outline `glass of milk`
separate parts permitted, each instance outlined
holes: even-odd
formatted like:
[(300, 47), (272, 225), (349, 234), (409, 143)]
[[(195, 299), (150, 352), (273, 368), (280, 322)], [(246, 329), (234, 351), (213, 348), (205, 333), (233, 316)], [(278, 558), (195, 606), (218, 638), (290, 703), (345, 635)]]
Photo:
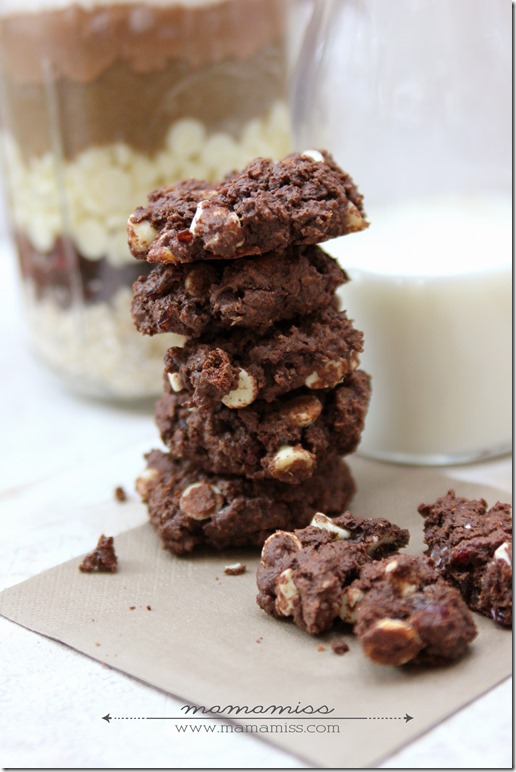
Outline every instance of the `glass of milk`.
[(510, 450), (512, 422), (511, 125), (511, 3), (501, 0), (314, 0), (295, 74), (293, 93), (293, 125), (296, 147), (327, 147), (355, 180), (364, 196), (370, 228), (326, 245), (350, 275), (351, 281), (341, 289), (342, 306), (366, 336), (362, 366), (372, 374), (373, 394), (360, 452), (374, 458), (416, 464), (453, 464), (501, 454)]

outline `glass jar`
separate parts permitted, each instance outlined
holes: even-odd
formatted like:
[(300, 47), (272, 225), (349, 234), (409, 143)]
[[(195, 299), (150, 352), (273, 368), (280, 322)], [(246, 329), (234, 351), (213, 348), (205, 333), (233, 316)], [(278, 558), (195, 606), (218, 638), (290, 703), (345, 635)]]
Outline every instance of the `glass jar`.
[[(293, 105), (295, 147), (327, 147), (354, 178), (364, 195), (370, 228), (327, 245), (352, 278), (341, 290), (342, 305), (365, 333), (364, 368), (372, 374), (373, 393), (360, 452), (370, 457), (416, 464), (447, 464), (479, 459), (509, 451), (511, 444), (512, 377), (511, 218), (512, 67), (511, 4), (502, 0), (315, 0), (296, 68)], [(307, 0), (298, 0), (304, 11)]]
[(5, 0), (0, 7), (0, 99), (6, 190), (10, 207), (12, 232), (20, 264), (33, 350), (77, 390), (88, 395), (129, 400), (154, 396), (161, 388), (162, 358), (167, 346), (178, 344), (180, 336), (165, 335), (145, 339), (134, 330), (130, 315), (131, 283), (149, 267), (132, 259), (127, 246), (126, 223), (129, 215), (153, 189), (191, 176), (214, 181), (258, 155), (280, 157), (290, 150), (286, 96), (283, 0), (34, 0)]

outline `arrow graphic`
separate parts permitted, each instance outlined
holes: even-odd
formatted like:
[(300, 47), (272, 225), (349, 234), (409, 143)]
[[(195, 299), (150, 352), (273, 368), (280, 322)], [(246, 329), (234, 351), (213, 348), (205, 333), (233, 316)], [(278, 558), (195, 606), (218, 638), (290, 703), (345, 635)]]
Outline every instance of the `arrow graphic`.
[[(112, 716), (108, 713), (101, 718), (108, 723), (113, 720), (191, 720), (207, 718), (215, 718), (219, 720), (224, 718), (232, 720), (252, 720), (257, 721), (270, 720), (293, 719), (293, 716), (265, 716), (261, 715), (255, 716), (226, 716), (219, 714), (212, 716), (208, 714), (199, 716)], [(295, 715), (295, 720), (327, 720), (403, 720), (406, 724), (414, 718), (407, 713), (403, 716), (318, 716), (316, 715), (304, 716)]]

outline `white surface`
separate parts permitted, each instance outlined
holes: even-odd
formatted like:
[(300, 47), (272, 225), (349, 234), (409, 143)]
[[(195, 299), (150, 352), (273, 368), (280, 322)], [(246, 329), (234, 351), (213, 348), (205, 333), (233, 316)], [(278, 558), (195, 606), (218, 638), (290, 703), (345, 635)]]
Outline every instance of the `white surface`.
[[(142, 454), (158, 443), (150, 407), (138, 413), (74, 398), (32, 360), (24, 346), (20, 329), (21, 312), (13, 282), (11, 257), (3, 248), (0, 252), (0, 282), (3, 291), (0, 306), (0, 387), (3, 406), (1, 432), (4, 448), (0, 470), (0, 553), (4, 586), (9, 586), (92, 548), (100, 532), (115, 534), (145, 521), (145, 512), (132, 493), (129, 501), (113, 508), (113, 488), (120, 484), (131, 494), (135, 476), (143, 469)], [(4, 767), (177, 768), (300, 768), (304, 764), (266, 743), (247, 736), (219, 734), (191, 735), (175, 733), (168, 722), (110, 723), (101, 720), (102, 715), (177, 715), (181, 702), (63, 646), (0, 618), (1, 714), (0, 761)], [(384, 766), (390, 768), (511, 768), (511, 685), (506, 682), (391, 758)], [(506, 459), (481, 466), (461, 468), (461, 476), (507, 486), (510, 481), (510, 462)]]

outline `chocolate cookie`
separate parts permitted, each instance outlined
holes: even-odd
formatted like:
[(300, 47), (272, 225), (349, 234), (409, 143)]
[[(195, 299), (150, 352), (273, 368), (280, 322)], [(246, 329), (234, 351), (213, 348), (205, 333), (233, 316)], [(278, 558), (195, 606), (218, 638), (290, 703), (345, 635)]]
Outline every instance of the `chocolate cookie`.
[(165, 384), (169, 391), (189, 393), (189, 405), (207, 411), (221, 403), (231, 408), (242, 408), (260, 399), (270, 402), (287, 393), (305, 386), (311, 390), (333, 388), (353, 372), (359, 364), (358, 354), (363, 350), (363, 335), (355, 329), (345, 313), (330, 307), (298, 321), (277, 324), (265, 335), (258, 337), (254, 331), (238, 331), (214, 338), (205, 343), (191, 341), (182, 348), (170, 348), (165, 357)]
[(148, 276), (141, 276), (133, 286), (132, 316), (137, 329), (144, 334), (153, 335), (160, 333), (171, 332), (197, 337), (205, 333), (213, 335), (236, 327), (249, 328), (262, 332), (278, 321), (292, 319), (335, 303), (334, 294), (337, 287), (349, 279), (334, 259), (315, 246), (289, 248), (285, 253), (272, 253), (256, 258), (245, 258), (231, 262), (220, 261), (200, 262), (193, 265), (155, 266)]
[(459, 589), (470, 608), (487, 616), (504, 626), (512, 626), (512, 528), (511, 505), (498, 502), (490, 510), (485, 500), (469, 500), (455, 496), (455, 491), (451, 490), (432, 504), (421, 504), (418, 510), (425, 519), (425, 541), (428, 546), (427, 554), (432, 558), (438, 571), (448, 580), (454, 583)]
[(306, 525), (319, 507), (325, 507), (330, 512), (338, 512), (348, 504), (355, 490), (354, 481), (346, 464), (337, 456), (328, 458), (324, 470), (314, 475), (309, 483), (293, 486), (270, 480), (257, 481), (239, 477), (214, 475), (197, 469), (186, 463), (175, 460), (170, 455), (154, 450), (147, 455), (147, 468), (137, 480), (136, 487), (148, 507), (149, 516), (161, 539), (165, 548), (178, 555), (184, 554), (204, 545), (220, 550), (235, 547), (253, 546), (261, 547), (268, 536), (278, 528), (290, 529)]
[(341, 616), (344, 620), (354, 624), (354, 630), (366, 655), (378, 664), (399, 666), (410, 662), (416, 664), (437, 665), (462, 655), (476, 635), (476, 629), (471, 614), (458, 591), (444, 580), (427, 557), (400, 554), (362, 567), (358, 578), (345, 589), (341, 609)]
[(188, 406), (188, 393), (166, 394), (156, 403), (155, 417), (162, 439), (174, 458), (187, 459), (199, 467), (215, 473), (244, 475), (255, 479), (274, 478), (284, 482), (295, 484), (312, 476), (317, 464), (323, 463), (326, 456), (332, 453), (344, 454), (351, 453), (359, 443), (370, 393), (369, 376), (359, 369), (333, 390), (322, 390), (315, 395), (305, 391), (295, 396), (279, 399), (272, 404), (260, 400), (247, 407), (235, 410), (222, 405), (208, 415)]
[[(147, 206), (138, 208), (129, 218), (128, 229), (129, 246), (134, 256), (152, 263), (183, 263), (211, 259), (230, 259), (284, 250), (291, 245), (316, 244), (338, 236), (361, 230), (367, 226), (361, 196), (349, 175), (343, 172), (328, 152), (309, 151), (290, 155), (282, 161), (258, 158), (248, 164), (240, 174), (230, 175), (213, 190), (207, 186), (203, 196), (202, 182), (194, 189), (177, 193), (171, 188), (153, 192)], [(192, 212), (194, 200), (199, 202)]]
[(347, 512), (333, 520), (320, 512), (314, 516), (309, 526), (292, 532), (278, 531), (267, 539), (262, 550), (261, 561), (257, 571), (258, 605), (268, 613), (279, 618), (290, 616), (301, 629), (314, 634), (330, 629), (338, 618), (342, 617), (344, 588), (358, 577), (361, 566), (376, 559), (395, 552), (408, 543), (409, 533), (386, 520), (378, 518), (364, 519), (357, 518)]

